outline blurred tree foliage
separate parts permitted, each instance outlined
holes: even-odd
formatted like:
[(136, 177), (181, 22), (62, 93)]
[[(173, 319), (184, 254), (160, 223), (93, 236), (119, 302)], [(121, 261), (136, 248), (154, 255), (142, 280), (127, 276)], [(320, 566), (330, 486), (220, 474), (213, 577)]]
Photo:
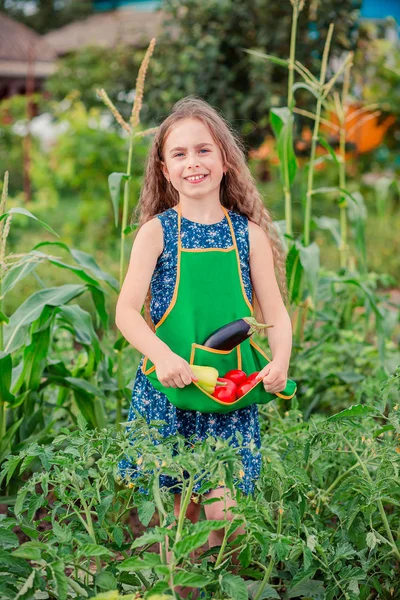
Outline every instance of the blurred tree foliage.
[(59, 61), (58, 70), (46, 81), (46, 90), (50, 92), (53, 99), (60, 101), (73, 90), (78, 90), (81, 99), (87, 107), (104, 107), (103, 102), (96, 96), (96, 89), (105, 88), (109, 96), (122, 114), (127, 118), (132, 107), (133, 91), (135, 84), (135, 78), (146, 50), (120, 45), (114, 48), (88, 47), (78, 52), (72, 53)]
[[(352, 71), (352, 76), (354, 80), (354, 90), (356, 97), (366, 104), (375, 102), (379, 103), (384, 111), (399, 115), (400, 111), (399, 99), (400, 95), (400, 43), (395, 44), (392, 40), (382, 35), (381, 28), (384, 24), (365, 22), (360, 27), (359, 40), (354, 62), (354, 67)], [(385, 26), (397, 29), (397, 22), (388, 17)]]
[[(78, 214), (63, 223), (63, 232), (71, 236), (83, 227), (87, 228), (93, 220), (97, 226), (90, 230), (94, 241), (113, 239), (118, 233), (114, 225), (108, 186), (108, 177), (111, 171), (126, 171), (127, 136), (119, 127), (115, 128), (112, 115), (105, 115), (103, 109), (98, 107), (87, 108), (76, 91), (60, 101), (47, 105), (49, 121), (45, 126), (52, 137), (44, 138), (37, 134), (31, 134), (30, 166), (29, 170), (32, 187), (32, 198), (36, 215), (45, 218), (49, 210), (70, 199), (78, 199)], [(7, 105), (7, 113), (11, 118), (10, 124), (2, 127), (0, 150), (0, 171), (10, 170), (10, 197), (18, 204), (22, 203), (22, 145), (26, 127), (24, 116), (24, 96), (15, 96), (3, 102)], [(138, 138), (135, 144), (131, 182), (133, 199), (137, 199), (142, 179), (145, 159), (150, 138)], [(43, 106), (38, 96), (39, 107), (43, 113)]]
[[(162, 118), (179, 98), (190, 93), (198, 94), (213, 105), (219, 108), (236, 129), (251, 143), (261, 141), (267, 128), (268, 110), (271, 106), (281, 106), (286, 103), (287, 91), (287, 72), (286, 68), (249, 55), (242, 49), (254, 49), (283, 58), (289, 57), (292, 14), (292, 6), (289, 1), (277, 2), (270, 0), (244, 0), (238, 3), (227, 0), (206, 0), (200, 3), (196, 0), (164, 0), (163, 8), (167, 16), (163, 37), (159, 39), (147, 82), (146, 105), (142, 115), (150, 122)], [(358, 19), (360, 2), (356, 0), (317, 0), (307, 4), (299, 16), (296, 58), (314, 73), (318, 73), (329, 24), (334, 21), (335, 25), (331, 55), (337, 56), (355, 47), (357, 41)], [(313, 102), (309, 94), (305, 92), (303, 106)]]
[(23, 23), (41, 34), (66, 25), (71, 22), (82, 18), (93, 12), (93, 8), (91, 0), (33, 0), (29, 2), (25, 0), (0, 0), (0, 10), (9, 16)]
[[(159, 36), (146, 81), (145, 103), (141, 115), (142, 122), (155, 125), (163, 119), (177, 100), (186, 95), (195, 93), (220, 109), (250, 144), (259, 143), (267, 130), (268, 107), (283, 105), (286, 97), (287, 73), (285, 68), (249, 55), (242, 49), (254, 49), (284, 58), (289, 56), (292, 10), (289, 0), (280, 3), (269, 0), (203, 0), (163, 0), (162, 9), (166, 16), (163, 34)], [(97, 103), (94, 87), (104, 87), (123, 113), (124, 93), (134, 88), (134, 78), (145, 50), (95, 48), (84, 50), (61, 61), (60, 70), (48, 81), (48, 89), (58, 98), (63, 97), (68, 89), (78, 89), (85, 102), (92, 104)], [(342, 52), (355, 48), (358, 35), (358, 19), (360, 0), (312, 0), (300, 14), (298, 33), (297, 58), (314, 73), (318, 72), (328, 28), (331, 22), (335, 23), (331, 55), (341, 56)], [(306, 92), (302, 101), (304, 107), (313, 101)]]

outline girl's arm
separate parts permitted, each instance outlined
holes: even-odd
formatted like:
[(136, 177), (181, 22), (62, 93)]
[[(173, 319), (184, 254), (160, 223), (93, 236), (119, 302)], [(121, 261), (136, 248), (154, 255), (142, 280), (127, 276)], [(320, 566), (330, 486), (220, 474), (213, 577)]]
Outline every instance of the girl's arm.
[(129, 343), (150, 359), (156, 366), (156, 370), (159, 381), (167, 387), (183, 387), (191, 382), (195, 378), (187, 362), (172, 351), (150, 328), (140, 313), (142, 309), (156, 264), (157, 260), (163, 249), (163, 235), (161, 223), (157, 217), (146, 223), (139, 229), (132, 248), (129, 265), (116, 305), (116, 326)]
[(268, 339), (272, 354), (272, 360), (260, 373), (260, 378), (263, 378), (264, 386), (267, 391), (273, 393), (282, 391), (286, 385), (288, 371), (292, 345), (292, 330), (290, 318), (284, 304), (275, 275), (273, 257), (270, 241), (265, 231), (258, 225), (249, 220), (250, 264), (250, 268), (252, 285), (263, 315), (263, 322), (275, 325), (268, 329)]

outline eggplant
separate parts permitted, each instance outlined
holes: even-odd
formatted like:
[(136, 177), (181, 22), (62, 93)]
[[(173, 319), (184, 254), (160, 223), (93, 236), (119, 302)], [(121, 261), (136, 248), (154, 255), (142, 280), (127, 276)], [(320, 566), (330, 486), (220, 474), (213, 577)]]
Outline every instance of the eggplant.
[(220, 350), (231, 350), (251, 336), (254, 332), (259, 331), (265, 328), (273, 327), (273, 325), (259, 323), (252, 317), (246, 317), (231, 322), (214, 331), (203, 343), (202, 346)]

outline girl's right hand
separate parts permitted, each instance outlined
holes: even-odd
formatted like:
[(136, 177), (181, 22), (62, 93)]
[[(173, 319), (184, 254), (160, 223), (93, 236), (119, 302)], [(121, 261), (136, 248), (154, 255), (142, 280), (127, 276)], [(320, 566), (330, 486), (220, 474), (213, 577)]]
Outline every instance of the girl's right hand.
[(164, 357), (160, 360), (156, 366), (156, 370), (157, 378), (163, 386), (177, 388), (175, 387), (183, 388), (188, 385), (193, 381), (197, 381), (197, 379), (192, 371), (188, 362), (177, 354), (171, 351)]

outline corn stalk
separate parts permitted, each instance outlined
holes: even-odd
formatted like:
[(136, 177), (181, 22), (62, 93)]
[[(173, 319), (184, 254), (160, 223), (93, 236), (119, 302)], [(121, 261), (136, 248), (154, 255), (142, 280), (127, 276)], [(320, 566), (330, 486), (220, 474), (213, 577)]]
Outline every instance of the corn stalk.
[[(134, 145), (135, 139), (147, 135), (153, 134), (157, 128), (153, 128), (143, 131), (139, 131), (140, 119), (140, 111), (142, 107), (145, 79), (148, 66), (155, 47), (156, 40), (153, 38), (150, 43), (144, 57), (140, 67), (136, 82), (135, 93), (135, 98), (130, 117), (129, 122), (126, 122), (103, 88), (97, 91), (98, 95), (110, 110), (121, 127), (125, 131), (129, 134), (129, 139), (127, 165), (125, 173), (112, 173), (109, 178), (110, 191), (114, 206), (115, 220), (116, 225), (118, 225), (119, 217), (119, 194), (122, 181), (124, 181), (124, 188), (122, 208), (122, 216), (120, 238), (119, 283), (122, 287), (122, 285), (125, 274), (125, 243), (127, 235), (130, 231), (128, 225), (128, 216), (130, 204), (130, 195), (132, 172), (132, 162)], [(122, 349), (117, 348), (117, 376), (121, 390), (123, 387), (123, 369)], [(122, 399), (117, 397), (116, 416), (116, 424), (118, 431), (121, 427), (122, 415)]]

